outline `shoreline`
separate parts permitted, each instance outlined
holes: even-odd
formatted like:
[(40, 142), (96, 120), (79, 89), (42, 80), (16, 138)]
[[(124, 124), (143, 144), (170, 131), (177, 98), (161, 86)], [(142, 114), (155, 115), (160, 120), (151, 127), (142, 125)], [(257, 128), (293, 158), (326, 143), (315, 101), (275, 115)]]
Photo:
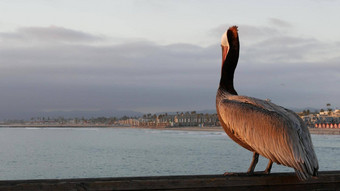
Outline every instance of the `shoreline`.
[[(191, 131), (203, 131), (220, 132), (224, 132), (223, 128), (220, 126), (218, 127), (167, 127), (163, 128), (159, 127), (158, 128), (154, 127), (131, 127), (134, 128), (142, 128), (148, 129), (167, 130), (172, 130)], [(321, 134), (330, 135), (340, 135), (340, 129), (332, 129), (322, 128), (324, 129), (316, 128), (308, 128), (310, 133), (313, 134), (318, 134), (323, 135)]]
[[(166, 130), (170, 130), (191, 131), (203, 131), (220, 132), (224, 132), (223, 128), (221, 126), (207, 127), (188, 126), (184, 127), (165, 127), (143, 126), (139, 127), (129, 126), (123, 126), (101, 125), (74, 125), (70, 124), (66, 125), (27, 125), (15, 124), (12, 124), (8, 125), (0, 125), (0, 128), (126, 128), (141, 129), (145, 129)], [(340, 135), (340, 129), (314, 128), (309, 128), (310, 133), (313, 134), (319, 134), (336, 135)]]
[(165, 130), (173, 130), (192, 131), (217, 131), (224, 132), (224, 131), (221, 126), (209, 127), (199, 127), (195, 126), (179, 127), (164, 127), (144, 126), (122, 126), (102, 125), (24, 125), (16, 124), (12, 124), (10, 125), (0, 125), (0, 128), (123, 128), (142, 129), (146, 129)]
[(173, 130), (190, 131), (205, 131), (220, 132), (224, 132), (223, 128), (221, 126), (209, 127), (199, 127), (195, 126), (179, 127), (152, 127), (144, 126), (142, 127), (130, 127), (133, 128), (139, 129), (138, 128), (144, 129), (148, 129), (165, 130)]

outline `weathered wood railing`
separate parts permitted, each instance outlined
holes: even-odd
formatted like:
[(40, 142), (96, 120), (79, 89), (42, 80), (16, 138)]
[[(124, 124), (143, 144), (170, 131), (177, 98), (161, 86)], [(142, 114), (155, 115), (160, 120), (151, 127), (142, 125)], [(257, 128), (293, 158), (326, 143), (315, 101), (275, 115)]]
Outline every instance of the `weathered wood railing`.
[(170, 176), (148, 177), (99, 178), (67, 179), (26, 180), (16, 180), (0, 181), (0, 190), (9, 190), (14, 191), (23, 190), (27, 191), (32, 190), (36, 191), (43, 190), (53, 191), (66, 190), (90, 190), (88, 191), (97, 190), (105, 191), (108, 190), (280, 190), (340, 190), (340, 171), (325, 171), (319, 173), (319, 177), (317, 179), (313, 179), (306, 181), (299, 181), (294, 173), (273, 173), (269, 175), (260, 175), (260, 174), (251, 176), (244, 174), (226, 176), (218, 175), (205, 175), (183, 176)]

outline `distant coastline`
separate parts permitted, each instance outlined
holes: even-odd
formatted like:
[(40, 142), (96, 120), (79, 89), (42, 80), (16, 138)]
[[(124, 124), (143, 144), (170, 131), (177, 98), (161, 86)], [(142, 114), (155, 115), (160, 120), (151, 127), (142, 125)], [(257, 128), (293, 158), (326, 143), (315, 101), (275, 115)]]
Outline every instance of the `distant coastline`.
[(335, 129), (321, 128), (309, 128), (310, 133), (313, 134), (325, 134), (336, 135), (340, 135), (340, 130), (339, 128)]
[[(193, 131), (205, 131), (220, 132), (224, 132), (224, 131), (221, 126), (205, 127), (190, 126), (184, 127), (166, 127), (144, 126), (133, 127), (129, 126), (123, 126), (101, 125), (77, 125), (73, 124), (53, 125), (43, 125), (35, 124), (37, 125), (32, 124), (28, 125), (20, 124), (8, 124), (6, 125), (0, 125), (0, 128), (24, 128), (28, 127), (29, 128), (128, 128), (143, 129), (147, 129), (168, 130), (172, 130)], [(317, 128), (316, 128), (309, 128), (311, 134), (321, 134), (336, 135), (340, 135), (340, 129)]]

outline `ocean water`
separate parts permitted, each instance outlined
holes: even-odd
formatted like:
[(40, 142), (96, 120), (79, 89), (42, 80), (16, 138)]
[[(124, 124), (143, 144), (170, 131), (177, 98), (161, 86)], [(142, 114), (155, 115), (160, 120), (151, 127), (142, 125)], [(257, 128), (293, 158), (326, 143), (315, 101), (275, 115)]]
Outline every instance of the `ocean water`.
[[(78, 178), (103, 177), (146, 176), (175, 175), (216, 174), (222, 174), (226, 171), (231, 172), (246, 172), (252, 159), (252, 153), (242, 148), (235, 143), (223, 132), (187, 131), (120, 128), (0, 128), (0, 180), (31, 179)], [(340, 135), (312, 135), (315, 150), (319, 160), (320, 170), (340, 170)], [(294, 169), (274, 164), (272, 170), (274, 172), (293, 172)], [(261, 171), (265, 169), (268, 160), (261, 157), (255, 170)]]

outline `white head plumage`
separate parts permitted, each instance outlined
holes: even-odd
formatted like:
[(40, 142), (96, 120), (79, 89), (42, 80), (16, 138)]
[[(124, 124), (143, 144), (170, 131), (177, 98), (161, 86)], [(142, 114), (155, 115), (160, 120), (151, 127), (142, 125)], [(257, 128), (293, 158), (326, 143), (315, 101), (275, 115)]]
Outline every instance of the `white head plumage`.
[(222, 46), (226, 46), (229, 47), (229, 45), (227, 35), (227, 31), (224, 33), (223, 34), (221, 38), (221, 44)]

